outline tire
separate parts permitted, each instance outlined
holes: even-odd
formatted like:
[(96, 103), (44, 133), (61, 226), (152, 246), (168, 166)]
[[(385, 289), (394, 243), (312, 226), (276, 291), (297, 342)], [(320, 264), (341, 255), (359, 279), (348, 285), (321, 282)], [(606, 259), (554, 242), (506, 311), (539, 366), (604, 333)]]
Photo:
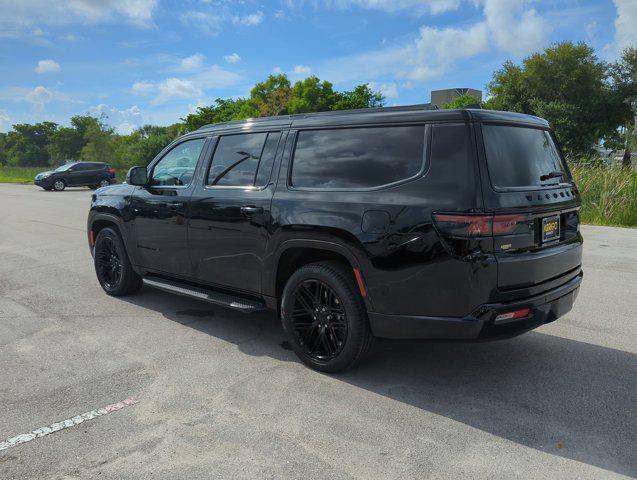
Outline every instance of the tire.
[(110, 185), (110, 181), (106, 179), (101, 179), (103, 180), (100, 180), (97, 186), (97, 188), (105, 187)]
[(115, 296), (122, 296), (134, 293), (140, 289), (142, 285), (142, 279), (133, 269), (125, 249), (124, 244), (118, 232), (114, 229), (109, 227), (105, 227), (99, 233), (95, 242), (94, 251), (94, 264), (97, 277), (99, 282), (103, 289), (108, 295)]
[(60, 179), (58, 179), (54, 181), (53, 185), (53, 189), (56, 191), (62, 191), (66, 188), (66, 184), (64, 180)]
[(302, 362), (315, 370), (331, 373), (342, 371), (352, 368), (364, 358), (371, 348), (373, 337), (370, 330), (366, 309), (358, 288), (348, 269), (336, 262), (320, 262), (306, 265), (298, 269), (289, 279), (284, 289), (281, 304), (281, 318), (283, 326), (293, 349)]

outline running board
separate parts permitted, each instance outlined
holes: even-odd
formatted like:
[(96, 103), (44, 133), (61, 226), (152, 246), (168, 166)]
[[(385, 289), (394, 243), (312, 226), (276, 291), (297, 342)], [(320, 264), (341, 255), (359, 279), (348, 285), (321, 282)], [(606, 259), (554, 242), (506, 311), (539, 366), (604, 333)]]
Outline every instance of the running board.
[(175, 294), (186, 296), (233, 309), (246, 313), (256, 312), (266, 310), (265, 303), (254, 300), (215, 291), (158, 277), (144, 277), (143, 282), (145, 285)]

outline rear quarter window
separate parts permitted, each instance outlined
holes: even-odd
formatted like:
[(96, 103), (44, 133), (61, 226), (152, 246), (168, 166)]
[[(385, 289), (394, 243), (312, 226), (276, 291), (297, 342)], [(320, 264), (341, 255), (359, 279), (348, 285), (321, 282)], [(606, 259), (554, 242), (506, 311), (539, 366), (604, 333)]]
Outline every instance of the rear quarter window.
[(372, 188), (390, 184), (413, 177), (423, 169), (425, 155), (425, 125), (411, 126), (367, 127), (300, 131), (297, 139), (290, 178), (290, 185), (295, 188), (358, 189)]

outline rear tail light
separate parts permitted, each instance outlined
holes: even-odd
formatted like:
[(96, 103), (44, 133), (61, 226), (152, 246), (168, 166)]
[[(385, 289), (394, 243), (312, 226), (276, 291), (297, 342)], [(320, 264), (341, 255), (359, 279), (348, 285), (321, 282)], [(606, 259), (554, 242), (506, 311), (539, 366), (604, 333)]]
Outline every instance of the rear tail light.
[(523, 215), (478, 215), (456, 214), (447, 214), (437, 213), (432, 216), (438, 228), (444, 233), (452, 236), (469, 237), (485, 237), (493, 235), (507, 235), (515, 232), (518, 226), (522, 223), (528, 222), (527, 216)]
[(492, 224), (493, 216), (487, 215), (467, 215), (445, 214), (434, 214), (433, 217), (439, 229), (445, 233), (455, 236), (477, 237), (486, 236), (491, 236), (492, 232)]
[(495, 317), (494, 322), (496, 324), (500, 323), (504, 323), (526, 317), (530, 314), (530, 308), (514, 311), (500, 314)]
[(116, 173), (115, 170), (116, 169), (110, 168), (108, 170), (109, 173), (114, 174)]

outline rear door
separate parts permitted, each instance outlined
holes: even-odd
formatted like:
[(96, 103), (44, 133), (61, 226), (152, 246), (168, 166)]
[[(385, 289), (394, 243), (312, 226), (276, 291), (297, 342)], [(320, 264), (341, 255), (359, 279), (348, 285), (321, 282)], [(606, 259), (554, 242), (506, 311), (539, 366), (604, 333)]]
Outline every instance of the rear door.
[(231, 134), (218, 137), (213, 156), (206, 173), (204, 182), (196, 186), (190, 206), (188, 240), (194, 278), (204, 283), (257, 293), (261, 293), (261, 275), (268, 238), (268, 227), (271, 219), (270, 208), (275, 183), (270, 178), (277, 152), (281, 151), (285, 135), (280, 131), (265, 132)]
[(578, 274), (581, 266), (582, 238), (579, 232), (579, 194), (554, 136), (550, 130), (523, 125), (482, 123), (479, 142), (482, 152), (481, 169), (484, 201), (486, 209), (496, 214), (493, 226), (495, 256), (498, 263), (498, 289), (511, 290), (564, 282)]

